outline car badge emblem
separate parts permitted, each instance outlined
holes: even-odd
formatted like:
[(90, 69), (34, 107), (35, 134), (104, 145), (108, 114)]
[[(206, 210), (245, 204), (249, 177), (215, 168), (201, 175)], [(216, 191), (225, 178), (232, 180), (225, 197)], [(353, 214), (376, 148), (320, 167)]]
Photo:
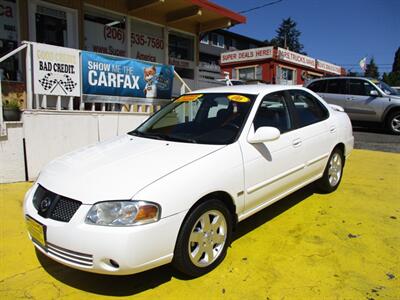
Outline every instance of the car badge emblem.
[(44, 212), (50, 207), (51, 203), (51, 199), (48, 197), (44, 198), (40, 203), (40, 209), (43, 213)]

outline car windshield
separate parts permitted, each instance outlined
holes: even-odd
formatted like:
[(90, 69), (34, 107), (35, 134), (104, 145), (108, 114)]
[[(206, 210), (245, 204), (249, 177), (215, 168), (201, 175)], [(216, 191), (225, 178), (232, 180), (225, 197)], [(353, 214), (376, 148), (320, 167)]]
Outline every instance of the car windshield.
[(393, 88), (381, 81), (377, 80), (376, 81), (372, 81), (386, 94), (391, 95), (400, 95), (400, 93)]
[(190, 143), (211, 144), (229, 144), (234, 142), (238, 137), (256, 97), (256, 95), (250, 95), (227, 93), (205, 93), (201, 94), (187, 94), (180, 97), (160, 110), (134, 131), (128, 134), (149, 138)]

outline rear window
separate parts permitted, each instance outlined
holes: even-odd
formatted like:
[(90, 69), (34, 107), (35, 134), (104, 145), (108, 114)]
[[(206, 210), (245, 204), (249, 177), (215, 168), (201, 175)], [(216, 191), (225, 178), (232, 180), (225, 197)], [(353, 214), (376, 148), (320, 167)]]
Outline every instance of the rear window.
[(322, 92), (322, 94), (325, 90), (326, 81), (322, 80), (318, 80), (310, 84), (307, 88), (317, 93)]

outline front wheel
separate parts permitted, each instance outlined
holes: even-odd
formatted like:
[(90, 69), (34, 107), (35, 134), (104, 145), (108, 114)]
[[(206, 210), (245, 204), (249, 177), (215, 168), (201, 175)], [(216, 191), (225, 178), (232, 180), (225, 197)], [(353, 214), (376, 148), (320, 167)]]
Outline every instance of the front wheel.
[(387, 122), (387, 124), (386, 125), (388, 130), (393, 134), (400, 135), (400, 111), (394, 111), (388, 115)]
[(183, 273), (191, 277), (198, 277), (214, 269), (224, 258), (231, 239), (232, 231), (232, 220), (230, 212), (224, 204), (218, 200), (207, 200), (195, 208), (186, 219), (180, 231), (175, 248), (173, 262), (174, 267)]
[(319, 190), (324, 193), (329, 193), (335, 191), (339, 185), (341, 181), (343, 173), (344, 161), (344, 156), (342, 150), (336, 147), (331, 154), (326, 167), (322, 176), (317, 183)]

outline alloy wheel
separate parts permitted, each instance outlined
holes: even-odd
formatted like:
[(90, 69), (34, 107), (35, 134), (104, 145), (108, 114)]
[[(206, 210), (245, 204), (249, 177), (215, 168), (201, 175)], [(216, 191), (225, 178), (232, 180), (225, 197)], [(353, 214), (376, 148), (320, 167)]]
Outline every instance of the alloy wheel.
[(215, 210), (211, 210), (206, 212), (199, 217), (192, 229), (189, 237), (188, 248), (190, 260), (195, 265), (199, 267), (206, 267), (213, 263), (221, 254), (227, 239), (227, 223), (223, 214), (219, 211)]
[(340, 154), (335, 152), (332, 156), (330, 161), (328, 173), (329, 183), (332, 187), (336, 186), (339, 182), (341, 177), (342, 171), (342, 158)]
[(398, 114), (394, 116), (391, 120), (390, 125), (393, 131), (397, 133), (400, 133), (400, 114)]

